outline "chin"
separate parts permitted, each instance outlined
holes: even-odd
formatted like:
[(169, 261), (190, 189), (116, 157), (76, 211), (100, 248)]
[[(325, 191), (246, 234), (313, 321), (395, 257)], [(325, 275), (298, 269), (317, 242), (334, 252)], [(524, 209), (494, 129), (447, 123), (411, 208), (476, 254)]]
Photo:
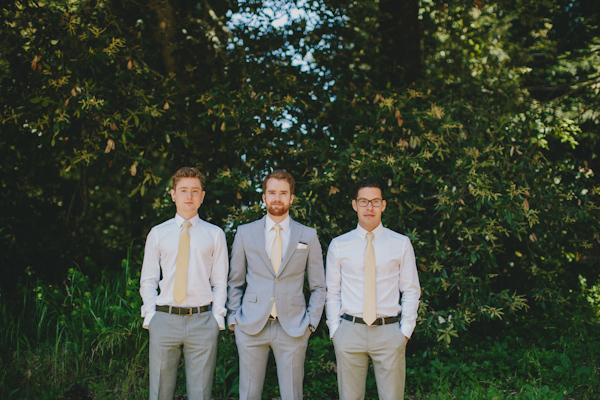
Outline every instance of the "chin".
[(267, 208), (268, 213), (274, 216), (280, 217), (285, 215), (289, 212), (289, 208), (288, 208), (281, 206), (276, 206), (274, 207), (272, 206)]

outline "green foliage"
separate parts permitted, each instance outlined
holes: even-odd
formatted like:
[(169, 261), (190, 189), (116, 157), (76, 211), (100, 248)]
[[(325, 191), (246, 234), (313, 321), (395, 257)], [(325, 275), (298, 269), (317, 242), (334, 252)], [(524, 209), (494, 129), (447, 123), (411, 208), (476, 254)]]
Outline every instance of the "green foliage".
[[(598, 159), (598, 6), (582, 1), (420, 2), (412, 15), (413, 0), (396, 9), (388, 2), (329, 0), (311, 2), (205, 1), (189, 6), (169, 1), (147, 3), (106, 0), (93, 2), (57, 0), (48, 2), (17, 1), (1, 7), (0, 48), (1, 203), (0, 236), (5, 250), (0, 257), (11, 279), (3, 280), (3, 293), (13, 293), (18, 281), (27, 293), (36, 279), (36, 301), (25, 295), (23, 311), (37, 315), (35, 328), (24, 316), (7, 316), (5, 342), (16, 348), (18, 367), (3, 370), (4, 380), (23, 370), (40, 371), (53, 364), (61, 381), (90, 369), (90, 348), (101, 369), (122, 347), (141, 358), (145, 344), (136, 333), (138, 298), (134, 271), (120, 287), (123, 306), (114, 303), (108, 280), (133, 242), (133, 264), (138, 271), (145, 232), (174, 212), (167, 193), (170, 174), (182, 165), (194, 165), (207, 172), (207, 196), (200, 217), (224, 227), (230, 240), (238, 225), (263, 215), (258, 189), (265, 174), (275, 168), (287, 169), (298, 179), (292, 217), (317, 228), (325, 251), (330, 240), (357, 224), (350, 203), (354, 182), (366, 176), (378, 177), (386, 186), (385, 225), (410, 237), (415, 246), (423, 293), (416, 336), (425, 352), (440, 357), (485, 325), (511, 330), (524, 319), (543, 320), (569, 311), (585, 291), (595, 306), (600, 263)], [(327, 342), (317, 335), (307, 362), (327, 380), (311, 380), (310, 394), (333, 391)], [(235, 395), (236, 363), (230, 358), (218, 362), (216, 387), (222, 397)], [(392, 42), (407, 32), (394, 32), (392, 26), (415, 28), (408, 41), (421, 44), (418, 63), (409, 62), (404, 42)], [(463, 396), (462, 388), (448, 386), (450, 362), (439, 360), (440, 396)], [(554, 396), (553, 382), (524, 382), (522, 396)], [(505, 392), (462, 373), (473, 393), (491, 398)], [(586, 375), (543, 352), (530, 354), (533, 360), (557, 362), (573, 382)], [(231, 337), (221, 337), (224, 354), (235, 355)], [(135, 365), (125, 385), (140, 378), (142, 367)], [(272, 24), (281, 14), (290, 17), (285, 25)], [(540, 373), (524, 368), (531, 380)], [(34, 352), (26, 362), (20, 351)], [(82, 268), (69, 271), (74, 260)], [(36, 349), (44, 337), (54, 338)], [(305, 12), (295, 16), (294, 6)]]
[[(103, 279), (100, 285), (91, 285), (88, 277), (75, 268), (70, 271), (61, 287), (38, 284), (34, 291), (23, 288), (22, 298), (2, 302), (2, 333), (0, 337), (0, 397), (5, 398), (32, 398), (49, 399), (60, 398), (75, 384), (86, 387), (96, 399), (147, 398), (148, 383), (147, 370), (148, 334), (140, 325), (139, 308), (141, 304), (136, 290), (139, 274), (131, 271), (126, 259), (121, 274)], [(443, 351), (439, 349), (427, 350), (427, 340), (417, 335), (409, 343), (407, 359), (407, 396), (416, 399), (441, 399), (458, 398), (481, 399), (520, 398), (565, 398), (594, 399), (600, 390), (600, 379), (597, 375), (600, 346), (596, 333), (599, 327), (598, 316), (574, 296), (569, 314), (544, 316), (545, 324), (523, 317), (507, 329), (491, 329), (492, 336), (481, 330), (482, 324), (468, 336), (459, 336), (451, 347)], [(336, 363), (331, 341), (323, 330), (317, 330), (310, 339), (305, 366), (305, 394), (312, 399), (335, 399), (337, 395)], [(230, 332), (222, 331), (219, 337), (218, 357), (213, 390), (214, 399), (231, 399), (237, 397), (238, 359), (235, 341)], [(278, 396), (275, 365), (271, 359), (265, 391), (266, 399)], [(367, 399), (378, 398), (372, 370), (367, 380)], [(185, 376), (181, 367), (178, 379), (178, 393), (185, 393)], [(570, 315), (572, 322), (566, 329), (564, 322)]]
[[(58, 286), (38, 282), (33, 288), (22, 288), (22, 301), (15, 300), (3, 302), (5, 321), (2, 339), (2, 398), (56, 398), (76, 383), (84, 381), (83, 377), (102, 377), (89, 383), (90, 390), (127, 393), (132, 390), (144, 392), (147, 382), (147, 335), (140, 334), (142, 330), (139, 315), (141, 303), (138, 293), (139, 272), (135, 273), (130, 270), (129, 260), (123, 260), (123, 272), (116, 280), (104, 275), (99, 284), (91, 285), (88, 276), (82, 274), (78, 268), (71, 268), (62, 284)], [(21, 310), (16, 314), (10, 309)]]

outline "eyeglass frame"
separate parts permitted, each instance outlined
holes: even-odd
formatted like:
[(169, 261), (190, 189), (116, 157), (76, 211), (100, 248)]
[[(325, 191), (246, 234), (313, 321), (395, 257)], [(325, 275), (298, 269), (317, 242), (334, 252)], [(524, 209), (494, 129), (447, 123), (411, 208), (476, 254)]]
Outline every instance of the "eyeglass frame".
[[(361, 199), (356, 199), (356, 204), (361, 207), (368, 207), (369, 203), (370, 204), (375, 208), (378, 208), (382, 206), (384, 200), (380, 198), (377, 198), (369, 200), (364, 198), (359, 198)], [(361, 202), (365, 202), (366, 200), (366, 204), (362, 205), (361, 206)], [(376, 205), (374, 202), (378, 202), (380, 203)]]

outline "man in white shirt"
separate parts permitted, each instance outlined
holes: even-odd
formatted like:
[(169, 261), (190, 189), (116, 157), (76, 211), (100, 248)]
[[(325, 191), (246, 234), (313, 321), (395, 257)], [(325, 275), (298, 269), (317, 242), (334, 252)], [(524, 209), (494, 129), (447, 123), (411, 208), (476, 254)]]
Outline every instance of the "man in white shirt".
[[(300, 224), (289, 217), (289, 209), (294, 197), (294, 178), (286, 171), (274, 171), (263, 180), (263, 199), (268, 214), (261, 219), (238, 227), (232, 248), (228, 286), (228, 326), (234, 331), (240, 360), (239, 395), (240, 400), (259, 400), (262, 393), (269, 354), (272, 349), (276, 362), (281, 400), (303, 400), (303, 388), (304, 364), (309, 335), (316, 329), (322, 314), (325, 298), (325, 288), (322, 252), (316, 230)], [(303, 288), (306, 279), (310, 291), (307, 302)]]
[(173, 188), (170, 193), (176, 208), (175, 217), (152, 228), (147, 238), (140, 282), (140, 293), (143, 300), (141, 314), (144, 318), (143, 327), (150, 331), (149, 358), (150, 399), (173, 400), (178, 366), (183, 351), (185, 363), (187, 398), (191, 400), (210, 400), (216, 361), (218, 332), (225, 328), (228, 257), (226, 239), (222, 229), (199, 218), (198, 210), (205, 196), (203, 185), (205, 178), (196, 168), (182, 167), (173, 176)]
[(420, 296), (420, 287), (412, 245), (407, 237), (384, 227), (381, 222), (382, 214), (386, 207), (382, 188), (378, 182), (372, 179), (365, 179), (358, 184), (352, 204), (358, 216), (358, 225), (356, 229), (333, 239), (329, 247), (326, 262), (326, 280), (327, 288), (326, 311), (327, 322), (334, 345), (337, 363), (338, 385), (341, 400), (364, 400), (369, 358), (373, 363), (379, 399), (398, 400), (404, 398), (405, 374), (405, 347), (415, 328)]

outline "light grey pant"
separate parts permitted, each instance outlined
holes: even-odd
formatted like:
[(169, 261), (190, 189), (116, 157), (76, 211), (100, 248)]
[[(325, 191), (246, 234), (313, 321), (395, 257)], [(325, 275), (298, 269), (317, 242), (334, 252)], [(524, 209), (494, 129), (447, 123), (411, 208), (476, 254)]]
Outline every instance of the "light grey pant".
[(150, 400), (173, 400), (176, 385), (177, 371), (182, 351), (184, 356), (185, 364), (187, 399), (192, 400), (210, 400), (217, 353), (217, 342), (219, 327), (211, 311), (202, 313), (183, 316), (161, 312), (157, 312), (152, 318), (149, 325), (150, 340), (149, 359)]
[(263, 329), (256, 335), (245, 334), (236, 324), (235, 335), (240, 361), (239, 392), (240, 400), (260, 400), (264, 384), (269, 352), (272, 349), (276, 363), (281, 400), (302, 400), (303, 392), (304, 364), (309, 335), (308, 328), (304, 335), (299, 337), (292, 337), (288, 335), (277, 321), (269, 321)]
[(332, 339), (335, 349), (340, 400), (363, 400), (365, 396), (367, 372), (370, 358), (373, 363), (378, 392), (379, 400), (400, 400), (404, 398), (405, 378), (405, 360), (406, 338), (400, 329), (400, 323), (378, 326), (369, 326), (345, 320), (342, 320)]

